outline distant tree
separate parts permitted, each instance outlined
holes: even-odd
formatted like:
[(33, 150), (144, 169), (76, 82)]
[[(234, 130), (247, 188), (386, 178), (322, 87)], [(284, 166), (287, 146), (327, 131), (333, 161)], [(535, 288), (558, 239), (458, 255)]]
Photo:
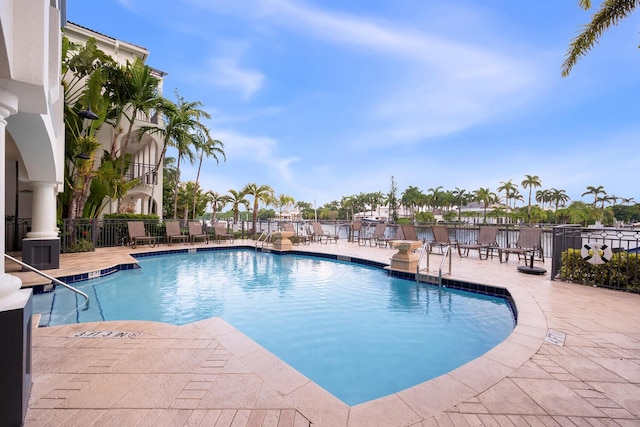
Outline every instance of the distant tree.
[(397, 185), (395, 179), (392, 175), (391, 177), (391, 181), (389, 193), (387, 195), (387, 202), (389, 207), (390, 215), (390, 220), (397, 222), (398, 220), (398, 215), (397, 208), (398, 210)]
[(269, 203), (273, 197), (275, 191), (268, 185), (258, 185), (254, 183), (249, 183), (243, 188), (242, 192), (243, 196), (253, 196), (253, 222), (255, 223), (258, 218), (258, 214), (259, 202)]
[(525, 179), (521, 183), (522, 186), (529, 189), (528, 203), (527, 210), (527, 221), (531, 223), (531, 213), (532, 191), (535, 186), (537, 188), (541, 186), (541, 182), (540, 178), (536, 175), (531, 175), (525, 174)]
[(240, 205), (244, 205), (247, 210), (250, 206), (250, 202), (244, 197), (244, 193), (241, 191), (237, 191), (231, 188), (228, 192), (228, 203), (232, 205), (233, 218), (234, 222), (238, 223), (239, 215), (239, 209)]
[(454, 198), (454, 203), (458, 208), (458, 221), (461, 221), (461, 210), (463, 206), (467, 206), (470, 200), (472, 199), (473, 195), (465, 190), (457, 187), (453, 190), (452, 194)]
[(488, 206), (495, 202), (498, 196), (495, 193), (491, 192), (489, 188), (482, 188), (482, 187), (474, 191), (474, 200), (478, 202), (483, 204), (483, 222), (486, 222), (486, 215)]
[(582, 198), (583, 197), (587, 195), (592, 195), (594, 198), (593, 207), (595, 208), (596, 207), (598, 202), (601, 201), (603, 202), (603, 208), (604, 206), (604, 196), (607, 194), (603, 186), (596, 186), (598, 187), (591, 186), (587, 186), (586, 189), (588, 190), (581, 194)]
[[(505, 192), (505, 203), (508, 210), (510, 207), (509, 202), (517, 193), (518, 189), (518, 185), (513, 183), (511, 179), (505, 182), (503, 180), (500, 185), (497, 189), (498, 192)], [(515, 199), (514, 201), (514, 209), (515, 207)]]

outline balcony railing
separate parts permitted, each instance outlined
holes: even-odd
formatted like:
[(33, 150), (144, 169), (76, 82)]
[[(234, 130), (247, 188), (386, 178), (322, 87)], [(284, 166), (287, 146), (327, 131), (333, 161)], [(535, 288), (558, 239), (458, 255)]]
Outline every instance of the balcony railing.
[(157, 174), (155, 169), (155, 165), (148, 164), (142, 163), (131, 163), (125, 177), (126, 180), (132, 180), (138, 178), (141, 180), (141, 184), (148, 185), (157, 185)]

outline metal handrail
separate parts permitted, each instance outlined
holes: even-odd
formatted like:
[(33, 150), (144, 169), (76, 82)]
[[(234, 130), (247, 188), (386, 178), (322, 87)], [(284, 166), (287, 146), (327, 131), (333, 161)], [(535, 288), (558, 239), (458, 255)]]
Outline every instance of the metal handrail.
[(451, 246), (447, 244), (444, 251), (443, 258), (440, 264), (439, 273), (438, 277), (440, 286), (442, 283), (442, 270), (445, 262), (448, 257), (449, 260), (449, 269), (448, 274), (451, 275), (451, 273), (452, 259), (450, 255), (451, 253)]
[[(269, 232), (269, 233), (265, 235), (265, 232), (263, 231), (256, 241), (255, 247), (257, 251), (258, 245), (260, 243), (262, 243), (261, 248), (264, 248), (264, 244), (266, 243), (268, 244), (269, 243), (268, 241), (270, 238), (272, 234), (272, 232)], [(264, 236), (264, 240), (261, 240), (263, 236)]]
[(429, 243), (425, 242), (422, 247), (420, 255), (418, 261), (416, 274), (420, 274), (420, 267), (422, 259), (425, 253), (427, 253), (427, 268), (426, 268), (428, 271), (429, 265), (428, 247)]
[(85, 307), (82, 309), (85, 310), (89, 308), (89, 296), (85, 293), (76, 288), (61, 281), (41, 271), (36, 268), (25, 263), (5, 253), (5, 258), (6, 258), (24, 267), (41, 276), (78, 294), (85, 298)]
[[(442, 272), (445, 263), (448, 258), (449, 261), (449, 269), (447, 274), (451, 274), (452, 265), (451, 250), (451, 245), (447, 245), (443, 247), (443, 256), (438, 272), (438, 285), (441, 286), (442, 284)], [(416, 280), (418, 280), (418, 276), (421, 271), (420, 267), (423, 256), (427, 253), (427, 265), (426, 270), (429, 271), (429, 243), (425, 242), (422, 247), (421, 253), (418, 260), (417, 267), (416, 276)]]

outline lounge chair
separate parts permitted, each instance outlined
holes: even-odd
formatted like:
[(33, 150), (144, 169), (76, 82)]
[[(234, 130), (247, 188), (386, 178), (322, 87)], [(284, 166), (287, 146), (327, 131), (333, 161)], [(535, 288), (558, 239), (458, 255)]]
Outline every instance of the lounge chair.
[[(460, 257), (467, 257), (470, 250), (478, 250), (480, 260), (481, 259), (488, 259), (489, 254), (493, 255), (493, 250), (498, 249), (497, 236), (499, 229), (498, 227), (490, 226), (480, 226), (478, 238), (474, 241), (464, 244), (458, 244), (457, 246), (458, 252)], [(482, 257), (484, 252), (484, 258)]]
[(434, 247), (438, 247), (443, 254), (445, 246), (457, 246), (457, 242), (455, 239), (453, 240), (450, 239), (448, 230), (446, 226), (432, 226), (431, 229), (432, 229), (433, 239), (429, 244), (429, 251), (433, 252)]
[(415, 225), (403, 224), (401, 226), (400, 224), (400, 229), (402, 236), (402, 240), (421, 241), (422, 243), (422, 239), (417, 238), (417, 233)]
[(325, 231), (322, 226), (319, 222), (313, 222), (312, 226), (315, 237), (321, 244), (324, 238), (325, 243), (329, 243), (329, 241), (333, 241), (333, 243), (337, 243), (338, 235)]
[(192, 244), (200, 240), (207, 244), (208, 244), (209, 240), (209, 235), (203, 232), (202, 223), (193, 221), (188, 223), (189, 235), (189, 239)]
[(234, 235), (233, 233), (229, 233), (226, 226), (222, 224), (216, 224), (214, 228), (216, 240), (220, 242), (221, 242), (223, 238), (225, 240), (230, 240), (232, 244), (234, 241)]
[(181, 241), (186, 244), (189, 239), (189, 235), (183, 234), (180, 226), (179, 222), (175, 221), (165, 221), (166, 235), (166, 240), (169, 246), (175, 241), (180, 242)]
[(540, 261), (544, 262), (544, 256), (542, 244), (542, 228), (521, 228), (518, 237), (517, 242), (508, 247), (498, 249), (499, 252), (500, 262), (503, 262), (502, 254), (506, 254), (504, 262), (508, 262), (509, 254), (517, 254), (519, 260), (523, 258), (526, 264), (527, 256), (534, 258), (537, 254)]
[(154, 236), (149, 236), (145, 229), (144, 222), (140, 221), (128, 221), (127, 224), (128, 229), (129, 241), (134, 250), (138, 244), (143, 244), (147, 243), (150, 247), (154, 247), (157, 243), (157, 238)]
[(307, 234), (298, 232), (295, 227), (293, 223), (287, 223), (289, 222), (283, 224), (283, 230), (286, 231), (293, 232), (294, 234), (290, 239), (294, 245), (299, 245), (300, 241), (304, 244), (309, 244), (313, 237)]
[(361, 220), (357, 220), (352, 222), (350, 228), (348, 241), (353, 242), (358, 241), (356, 242), (360, 243), (360, 239), (362, 236), (362, 227), (363, 225)]
[(370, 246), (376, 246), (383, 247), (383, 245), (386, 247), (389, 239), (385, 235), (386, 229), (387, 227), (385, 223), (377, 223), (371, 235), (365, 236), (360, 240), (364, 242), (364, 246), (368, 240)]

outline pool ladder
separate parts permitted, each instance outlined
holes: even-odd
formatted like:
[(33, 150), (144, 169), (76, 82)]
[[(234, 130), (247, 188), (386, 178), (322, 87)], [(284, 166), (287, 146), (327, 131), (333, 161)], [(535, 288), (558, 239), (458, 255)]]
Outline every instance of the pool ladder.
[(89, 297), (86, 293), (51, 276), (41, 271), (36, 268), (17, 259), (7, 254), (4, 254), (5, 258), (10, 260), (49, 280), (58, 285), (60, 285), (84, 297), (85, 301), (85, 306), (82, 310), (87, 310), (89, 307)]
[[(448, 272), (444, 274), (451, 275), (452, 260), (451, 255), (451, 246), (447, 245), (443, 247), (443, 257), (440, 264), (438, 271), (438, 276), (432, 276), (421, 271), (429, 272), (429, 256), (430, 252), (429, 247), (429, 243), (425, 242), (422, 247), (418, 262), (416, 273), (416, 278), (417, 282), (420, 278), (421, 273), (426, 281), (434, 281), (440, 286), (442, 286), (442, 279), (444, 266), (446, 261), (448, 260)], [(420, 267), (422, 260), (426, 253), (427, 264), (425, 269), (421, 269)]]
[(263, 249), (265, 245), (269, 245), (271, 243), (270, 241), (272, 233), (271, 232), (267, 233), (263, 231), (256, 241), (255, 246), (256, 251), (257, 249), (259, 244), (261, 245), (260, 248)]

